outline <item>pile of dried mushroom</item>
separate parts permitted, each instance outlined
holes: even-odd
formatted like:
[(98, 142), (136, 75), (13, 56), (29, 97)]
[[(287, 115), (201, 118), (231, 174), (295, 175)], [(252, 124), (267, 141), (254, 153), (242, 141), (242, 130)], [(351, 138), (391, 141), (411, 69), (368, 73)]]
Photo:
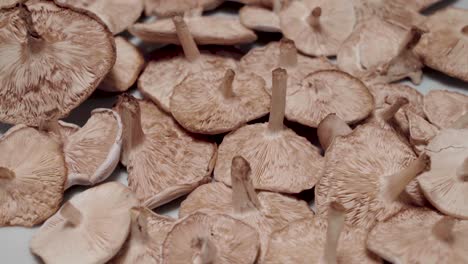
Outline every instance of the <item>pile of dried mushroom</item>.
[[(0, 122), (13, 125), (0, 139), (0, 226), (41, 226), (30, 242), (30, 250), (46, 263), (186, 263), (201, 264), (274, 263), (281, 264), (310, 263), (468, 263), (468, 95), (444, 90), (433, 90), (423, 96), (416, 88), (396, 82), (408, 78), (417, 86), (421, 83), (424, 65), (468, 83), (468, 10), (448, 7), (428, 16), (419, 13), (439, 0), (238, 0), (239, 16), (208, 16), (202, 12), (218, 8), (224, 0), (0, 0)], [(61, 121), (98, 89), (109, 92), (125, 92), (136, 83), (145, 100), (126, 93), (119, 95), (112, 109), (95, 109), (83, 127)], [(177, 220), (151, 211), (183, 196)], [(276, 32), (267, 39), (277, 39), (243, 54), (238, 47), (258, 40), (255, 31)], [(125, 31), (148, 43), (169, 45), (144, 55)], [(107, 179), (120, 162), (128, 171), (128, 186)], [(94, 186), (64, 202), (65, 191), (75, 185)], [(314, 188), (314, 212), (301, 196)], [(152, 20), (141, 19), (143, 14), (158, 17)]]

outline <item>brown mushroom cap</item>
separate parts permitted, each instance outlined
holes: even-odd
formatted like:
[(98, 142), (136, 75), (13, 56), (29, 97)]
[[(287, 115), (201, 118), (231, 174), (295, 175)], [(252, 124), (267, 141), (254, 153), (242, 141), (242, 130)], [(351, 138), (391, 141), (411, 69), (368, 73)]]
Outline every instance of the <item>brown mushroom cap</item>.
[(204, 10), (210, 10), (215, 8), (222, 4), (224, 0), (169, 0), (144, 0), (145, 9), (145, 13), (147, 16), (154, 15), (161, 17), (167, 17), (182, 13), (190, 10), (196, 8), (201, 8)]
[(100, 21), (93, 19), (92, 15), (66, 7), (57, 5), (52, 1), (38, 0), (40, 1), (28, 1), (24, 4), (0, 10), (0, 53), (2, 69), (0, 76), (0, 121), (8, 123), (20, 123), (37, 126), (40, 120), (49, 119), (57, 119), (65, 116), (87, 98), (91, 94), (113, 65), (115, 60), (115, 50), (113, 38), (107, 28)]
[(419, 184), (426, 198), (440, 211), (446, 214), (459, 218), (468, 219), (468, 207), (465, 202), (467, 198), (468, 188), (466, 182), (468, 178), (468, 129), (445, 129), (432, 139), (426, 148), (427, 153), (431, 159), (431, 167), (430, 171), (424, 173), (418, 178)]
[(202, 264), (206, 263), (227, 264), (253, 264), (256, 260), (259, 247), (259, 238), (257, 232), (251, 227), (240, 221), (226, 215), (218, 214), (210, 215), (198, 212), (190, 215), (181, 220), (176, 223), (169, 233), (164, 242), (163, 249), (163, 258), (161, 263), (167, 264), (180, 263), (187, 263)]
[(457, 120), (464, 115), (468, 113), (468, 96), (461, 93), (444, 90), (433, 90), (424, 96), (424, 111), (430, 122), (440, 128), (449, 128)]
[(430, 264), (443, 263), (455, 263), (460, 264), (468, 262), (468, 257), (466, 249), (468, 233), (468, 221), (460, 221), (449, 217), (445, 217), (433, 211), (423, 208), (412, 208), (402, 212), (388, 220), (377, 224), (370, 233), (367, 243), (368, 248), (386, 260), (395, 263), (426, 263)]
[(256, 31), (271, 32), (281, 32), (280, 21), (279, 16), (274, 12), (268, 9), (258, 6), (243, 6), (239, 11), (239, 15), (240, 21), (244, 26), (248, 28)]
[(214, 70), (209, 73), (201, 75), (195, 74), (190, 75), (175, 88), (172, 95), (170, 104), (171, 112), (175, 119), (185, 128), (191, 132), (205, 134), (218, 134), (231, 131), (250, 121), (261, 117), (269, 113), (270, 101), (270, 97), (265, 88), (265, 81), (260, 77), (254, 74), (236, 74), (232, 69), (226, 71), (222, 70)]
[(304, 0), (302, 1), (293, 1), (280, 12), (280, 22), (283, 33), (287, 38), (294, 40), (298, 49), (302, 52), (308, 55), (319, 56), (329, 56), (336, 55), (343, 41), (352, 33), (356, 20), (354, 8), (352, 1), (344, 0)]
[(29, 227), (41, 223), (57, 211), (62, 200), (67, 171), (61, 145), (46, 134), (25, 126), (19, 125), (12, 128), (0, 138), (0, 226), (6, 226), (17, 225)]
[(121, 159), (122, 163), (127, 167), (129, 186), (143, 204), (150, 208), (154, 208), (190, 192), (198, 186), (209, 181), (213, 168), (216, 155), (216, 144), (195, 138), (180, 127), (171, 117), (160, 110), (153, 104), (147, 101), (141, 101), (127, 95), (123, 95), (119, 99), (115, 108), (121, 116), (124, 128), (124, 135)]
[(418, 55), (422, 57), (424, 64), (434, 69), (442, 72), (450, 76), (466, 81), (468, 81), (468, 67), (465, 65), (468, 60), (468, 11), (465, 9), (447, 8), (429, 16), (425, 24), (428, 29), (429, 27), (429, 32), (423, 35), (414, 50)]
[(122, 92), (128, 90), (136, 81), (140, 73), (143, 69), (145, 62), (143, 56), (137, 47), (136, 47), (124, 38), (119, 36), (115, 38), (117, 52), (117, 56), (116, 61), (111, 71), (107, 75), (101, 83), (98, 88), (99, 89), (104, 91), (113, 92)]
[(109, 182), (87, 190), (75, 196), (62, 206), (59, 212), (47, 220), (44, 224), (32, 238), (30, 246), (33, 253), (38, 256), (46, 263), (104, 263), (113, 257), (120, 249), (128, 236), (131, 222), (130, 209), (138, 204), (137, 200), (128, 188), (117, 182)]

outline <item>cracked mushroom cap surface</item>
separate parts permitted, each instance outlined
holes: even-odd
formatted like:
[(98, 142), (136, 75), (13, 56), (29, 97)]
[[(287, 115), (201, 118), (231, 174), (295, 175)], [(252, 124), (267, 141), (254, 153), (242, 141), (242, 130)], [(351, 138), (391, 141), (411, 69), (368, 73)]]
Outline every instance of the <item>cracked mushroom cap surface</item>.
[(214, 9), (223, 3), (223, 0), (169, 0), (171, 1), (164, 0), (144, 0), (145, 12), (147, 16), (155, 15), (159, 17), (167, 17), (183, 13), (192, 9), (197, 8), (202, 8), (204, 11)]
[(433, 90), (424, 96), (424, 111), (430, 122), (440, 128), (448, 128), (457, 120), (464, 115), (468, 113), (468, 96), (464, 94), (445, 90)]
[(0, 9), (0, 54), (2, 71), (0, 75), (0, 121), (7, 123), (37, 125), (40, 120), (49, 119), (56, 119), (64, 117), (72, 110), (88, 98), (113, 65), (115, 60), (115, 48), (112, 35), (105, 26), (91, 14), (64, 6), (58, 5), (53, 1), (28, 1), (24, 4), (6, 8)]
[(251, 227), (244, 223), (229, 216), (220, 214), (208, 214), (197, 212), (186, 217), (178, 221), (171, 230), (165, 240), (163, 246), (163, 254), (162, 263), (166, 264), (179, 263), (202, 263), (225, 264), (254, 264), (257, 258), (259, 247), (259, 240), (258, 233)]
[(61, 145), (46, 134), (22, 125), (18, 125), (13, 127), (0, 138), (0, 226), (23, 226), (30, 227), (35, 225), (41, 223), (57, 211), (63, 198), (64, 187), (67, 171)]
[(426, 152), (430, 156), (431, 162), (431, 169), (418, 177), (418, 181), (425, 196), (437, 209), (445, 214), (459, 218), (468, 219), (468, 207), (465, 202), (468, 189), (467, 179), (468, 177), (468, 129), (445, 129), (432, 139), (426, 148)]
[(57, 2), (73, 6), (79, 8), (87, 10), (97, 15), (107, 26), (111, 32), (115, 35), (124, 31), (130, 26), (138, 20), (144, 8), (143, 0), (56, 0)]
[(263, 7), (257, 6), (252, 6), (246, 5), (239, 10), (239, 17), (241, 22), (244, 26), (248, 28), (256, 31), (269, 32), (281, 32), (280, 19), (278, 15), (273, 11)]
[(331, 56), (336, 55), (343, 41), (352, 33), (356, 20), (354, 8), (352, 1), (344, 0), (306, 0), (302, 1), (293, 1), (280, 12), (280, 23), (283, 34), (288, 38), (293, 40), (300, 51), (308, 55), (317, 56)]
[(130, 209), (138, 205), (138, 201), (127, 187), (117, 182), (109, 182), (87, 190), (73, 197), (54, 215), (46, 221), (33, 237), (30, 243), (31, 251), (47, 263), (103, 263), (109, 260), (117, 253), (124, 243), (129, 233), (131, 221)]
[(434, 211), (423, 208), (411, 208), (400, 213), (384, 222), (378, 223), (376, 225), (369, 234), (367, 244), (369, 249), (377, 254), (384, 259), (393, 263), (426, 263), (430, 264), (443, 263), (454, 263), (458, 264), (467, 263), (468, 259), (466, 248), (468, 241), (468, 221), (455, 220), (455, 219), (441, 215)]
[(175, 119), (185, 128), (193, 133), (208, 134), (218, 134), (231, 131), (248, 122), (264, 116), (269, 113), (270, 107), (270, 96), (265, 89), (265, 81), (260, 77), (254, 74), (236, 74), (232, 69), (226, 70), (213, 70), (212, 72), (201, 75), (195, 74), (190, 75), (175, 88), (172, 95), (170, 104), (171, 112)]
[(417, 54), (422, 57), (423, 63), (427, 66), (453, 77), (466, 81), (468, 81), (468, 67), (465, 65), (468, 60), (468, 10), (464, 9), (450, 8), (446, 8), (428, 17), (425, 25), (430, 31), (422, 36), (420, 40), (414, 49)]

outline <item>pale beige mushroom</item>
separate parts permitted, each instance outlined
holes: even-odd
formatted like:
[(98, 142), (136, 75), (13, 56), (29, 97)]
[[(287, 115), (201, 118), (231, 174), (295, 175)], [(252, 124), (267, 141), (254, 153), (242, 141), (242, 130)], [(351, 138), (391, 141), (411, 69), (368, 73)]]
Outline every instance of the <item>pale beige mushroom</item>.
[(111, 259), (117, 253), (124, 243), (129, 233), (131, 221), (130, 209), (138, 205), (138, 201), (127, 187), (117, 182), (109, 182), (87, 190), (75, 196), (65, 203), (57, 213), (46, 221), (33, 237), (30, 243), (31, 251), (46, 263), (104, 263)]
[(416, 153), (422, 153), (429, 142), (434, 137), (439, 133), (439, 129), (430, 123), (425, 119), (419, 115), (416, 114), (411, 111), (405, 111), (409, 126), (409, 141), (413, 147)]
[(147, 97), (153, 101), (166, 112), (170, 112), (170, 99), (174, 88), (184, 80), (188, 75), (193, 74), (203, 75), (208, 74), (214, 69), (227, 69), (231, 68), (235, 69), (237, 65), (235, 54), (226, 51), (222, 52), (210, 51), (200, 51), (195, 43), (191, 34), (188, 30), (187, 26), (180, 16), (173, 19), (176, 26), (180, 41), (183, 49), (183, 53), (179, 50), (174, 51), (165, 49), (160, 50), (148, 64), (138, 81), (138, 89)]
[(113, 65), (115, 60), (115, 50), (113, 37), (104, 24), (95, 19), (92, 14), (56, 4), (52, 1), (40, 0), (36, 1), (28, 1), (10, 8), (0, 9), (0, 53), (2, 69), (0, 75), (0, 122), (33, 125), (38, 125), (41, 120), (62, 118), (88, 98)]
[(280, 12), (280, 23), (283, 34), (288, 38), (294, 40), (298, 49), (302, 52), (308, 55), (319, 56), (329, 56), (336, 55), (341, 45), (348, 36), (352, 33), (356, 20), (354, 8), (352, 1), (346, 0), (305, 0), (301, 1), (293, 1)]
[(328, 212), (327, 218), (316, 217), (312, 219), (304, 219), (297, 221), (291, 223), (282, 229), (274, 232), (271, 236), (267, 253), (263, 262), (265, 264), (295, 264), (318, 263), (347, 263), (351, 264), (372, 263), (383, 263), (378, 257), (368, 251), (366, 247), (367, 230), (345, 226), (345, 208), (337, 203), (331, 203)]
[(133, 97), (123, 94), (118, 100), (115, 108), (122, 118), (124, 130), (121, 163), (126, 166), (128, 173), (128, 181), (130, 189), (135, 193), (137, 198), (147, 207), (154, 208), (164, 204), (190, 192), (201, 184), (206, 183), (211, 180), (211, 175), (216, 157), (216, 144), (204, 140), (195, 138), (180, 127), (173, 118), (160, 110), (153, 103), (146, 101), (140, 101)]
[(45, 133), (36, 130), (22, 125), (18, 125), (8, 130), (0, 139), (0, 226), (11, 226), (16, 225), (29, 227), (41, 223), (55, 213), (59, 207), (63, 197), (64, 187), (67, 171), (61, 145), (54, 140)]
[(468, 60), (468, 10), (464, 9), (448, 8), (429, 16), (425, 24), (429, 31), (428, 33), (422, 35), (421, 39), (415, 47), (415, 51), (422, 59), (424, 64), (434, 69), (442, 72), (450, 76), (466, 81), (468, 81), (468, 67), (465, 65)]
[(303, 137), (297, 135), (293, 130), (286, 128), (283, 124), (286, 101), (287, 72), (283, 69), (273, 70), (273, 90), (271, 110), (268, 123), (263, 123), (244, 126), (224, 137), (223, 142), (220, 144), (214, 174), (216, 180), (231, 186), (231, 160), (238, 155), (248, 159), (252, 167), (252, 180), (255, 188), (265, 190), (287, 193), (297, 193), (312, 188), (318, 180), (322, 173), (324, 164), (323, 158), (320, 154), (318, 149)]
[(238, 128), (248, 122), (269, 114), (270, 96), (265, 89), (265, 81), (260, 77), (254, 74), (237, 74), (231, 69), (227, 70), (214, 70), (209, 73), (202, 75), (195, 74), (189, 75), (186, 79), (176, 86), (173, 92), (170, 103), (171, 113), (181, 126), (194, 133), (207, 134), (218, 134), (228, 132)]
[(98, 89), (109, 92), (123, 92), (129, 89), (137, 80), (140, 73), (143, 70), (145, 62), (142, 53), (131, 43), (122, 37), (118, 36), (115, 39), (117, 54), (116, 61), (111, 71), (107, 75), (98, 87)]
[(336, 137), (341, 136), (345, 136), (351, 133), (352, 131), (351, 127), (343, 120), (335, 114), (330, 114), (324, 118), (320, 123), (317, 128), (317, 133), (319, 141), (323, 149), (326, 151)]
[(209, 10), (214, 9), (224, 2), (222, 0), (144, 0), (145, 12), (146, 16), (155, 15), (161, 17), (168, 17), (183, 13), (192, 9), (197, 8), (201, 8), (204, 10)]
[(370, 233), (367, 243), (368, 248), (386, 260), (393, 263), (399, 263), (456, 264), (462, 264), (468, 262), (467, 246), (468, 242), (468, 221), (464, 221), (456, 220), (450, 217), (440, 215), (436, 212), (422, 208), (412, 208), (402, 212), (388, 220), (377, 224)]
[(163, 246), (163, 257), (161, 263), (166, 264), (182, 263), (205, 264), (254, 264), (257, 258), (259, 247), (259, 239), (258, 234), (253, 228), (242, 222), (226, 215), (220, 214), (207, 214), (199, 212), (190, 215), (178, 221), (171, 230), (165, 240)]
[(254, 6), (246, 5), (239, 10), (239, 17), (240, 21), (244, 26), (248, 28), (256, 31), (271, 32), (281, 32), (280, 19), (278, 15), (273, 11), (263, 7), (259, 6)]
[(461, 93), (444, 90), (433, 90), (424, 96), (424, 111), (427, 117), (431, 123), (435, 125), (439, 128), (449, 128), (455, 122), (464, 115), (468, 114), (468, 96)]

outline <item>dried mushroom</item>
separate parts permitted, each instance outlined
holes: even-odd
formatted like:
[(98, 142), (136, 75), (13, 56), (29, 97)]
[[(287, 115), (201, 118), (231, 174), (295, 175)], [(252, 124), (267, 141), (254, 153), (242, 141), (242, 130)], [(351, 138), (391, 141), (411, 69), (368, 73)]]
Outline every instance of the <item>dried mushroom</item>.
[(259, 238), (257, 233), (253, 228), (242, 222), (226, 215), (218, 214), (211, 215), (199, 212), (190, 215), (178, 221), (171, 230), (165, 240), (163, 246), (163, 258), (161, 263), (165, 264), (182, 263), (205, 264), (211, 263), (222, 264), (254, 264), (257, 258), (259, 247)]
[(23, 4), (19, 4), (13, 7), (0, 9), (0, 53), (2, 70), (0, 74), (0, 122), (33, 125), (38, 125), (41, 119), (57, 119), (68, 115), (70, 111), (87, 99), (114, 64), (115, 58), (115, 49), (112, 35), (105, 26), (90, 14), (69, 7), (58, 5), (53, 1), (38, 0), (36, 1), (27, 1)]
[(16, 225), (29, 227), (41, 223), (57, 211), (62, 200), (67, 171), (61, 145), (46, 134), (22, 125), (18, 125), (7, 131), (0, 139), (0, 226), (11, 226)]
[(115, 108), (122, 118), (124, 133), (121, 160), (122, 164), (126, 166), (128, 173), (128, 183), (130, 188), (144, 205), (150, 208), (154, 208), (171, 201), (190, 192), (201, 184), (210, 181), (216, 155), (216, 144), (195, 138), (182, 129), (171, 117), (157, 108), (157, 106), (147, 101), (140, 101), (133, 97), (125, 95), (119, 97)]
[(30, 243), (31, 251), (46, 263), (104, 263), (109, 260), (117, 253), (124, 243), (129, 233), (131, 221), (130, 209), (139, 203), (128, 188), (118, 182), (109, 182), (87, 190), (75, 196), (65, 203), (55, 215), (48, 219), (33, 237)]
[(404, 211), (384, 222), (378, 223), (371, 231), (367, 242), (368, 248), (386, 260), (393, 263), (416, 263), (439, 264), (443, 263), (452, 264), (460, 264), (468, 262), (467, 246), (468, 228), (468, 221), (461, 221), (442, 215), (430, 210), (422, 208), (413, 208)]
[(424, 111), (430, 122), (440, 128), (450, 128), (454, 122), (455, 122), (464, 115), (468, 114), (468, 96), (464, 94), (460, 93), (443, 90), (433, 90), (424, 96)]
[(144, 0), (145, 12), (146, 16), (155, 15), (161, 17), (168, 17), (183, 13), (192, 9), (198, 8), (202, 8), (204, 10), (210, 10), (215, 8), (222, 4), (224, 0), (169, 0)]
[(220, 52), (200, 51), (195, 43), (191, 34), (188, 30), (187, 26), (180, 16), (172, 19), (176, 26), (179, 38), (183, 49), (183, 54), (180, 50), (174, 51), (161, 50), (154, 60), (150, 61), (138, 81), (138, 89), (146, 96), (155, 102), (160, 107), (167, 112), (170, 112), (170, 100), (174, 88), (184, 80), (189, 74), (205, 75), (209, 76), (210, 71), (217, 69), (222, 69), (237, 68), (237, 63), (234, 58), (235, 54), (228, 52)]
[(116, 61), (112, 69), (104, 79), (101, 83), (98, 88), (101, 90), (109, 92), (122, 92), (128, 90), (136, 81), (140, 73), (143, 69), (145, 62), (143, 56), (139, 50), (131, 43), (124, 38), (119, 36), (115, 38), (116, 47), (117, 53)]
[(268, 123), (263, 123), (244, 126), (224, 137), (223, 141), (219, 147), (218, 156), (214, 173), (215, 179), (231, 186), (231, 160), (238, 155), (249, 160), (252, 168), (252, 180), (255, 188), (265, 190), (287, 193), (297, 193), (313, 187), (321, 175), (323, 170), (324, 162), (319, 150), (303, 137), (299, 136), (292, 130), (283, 126), (286, 98), (287, 72), (283, 69), (273, 70), (273, 91), (271, 109)]
[(256, 31), (271, 32), (281, 32), (280, 21), (279, 16), (273, 11), (263, 7), (257, 6), (250, 6), (248, 5), (243, 7), (239, 11), (239, 15), (240, 21), (244, 26), (248, 28)]
[(250, 121), (257, 119), (269, 113), (270, 100), (270, 96), (265, 89), (265, 81), (260, 77), (254, 74), (237, 74), (231, 69), (225, 70), (214, 70), (209, 73), (202, 75), (194, 74), (190, 75), (175, 88), (172, 95), (170, 104), (171, 112), (175, 119), (185, 128), (191, 132), (205, 134), (218, 134), (231, 131)]
[(425, 119), (419, 115), (415, 114), (411, 111), (406, 110), (406, 117), (408, 121), (409, 125), (409, 136), (410, 142), (414, 149), (415, 149), (416, 153), (420, 153), (424, 151), (425, 147), (430, 141), (434, 137), (439, 133), (439, 129), (430, 123)]
[(366, 247), (367, 231), (364, 229), (352, 228), (345, 225), (345, 208), (337, 203), (331, 203), (328, 212), (328, 217), (324, 218), (316, 217), (312, 219), (303, 219), (292, 223), (280, 230), (274, 232), (271, 236), (267, 253), (263, 262), (265, 264), (295, 264), (318, 263), (360, 263), (383, 263), (380, 259), (369, 252)]
[(280, 23), (283, 34), (288, 38), (293, 40), (300, 51), (308, 55), (317, 56), (332, 56), (337, 54), (341, 45), (348, 36), (352, 33), (356, 20), (354, 8), (352, 1), (346, 0), (304, 0), (302, 1), (293, 1), (280, 12)]
[(352, 131), (351, 127), (343, 120), (335, 114), (330, 114), (324, 118), (320, 123), (317, 128), (317, 133), (319, 141), (323, 149), (326, 151), (336, 137), (349, 135)]
[(18, 3), (19, 0), (0, 0), (0, 8), (6, 7), (10, 7)]
[(434, 69), (442, 72), (450, 76), (466, 81), (468, 81), (468, 68), (466, 64), (468, 60), (468, 10), (453, 8), (447, 8), (436, 13), (428, 18), (425, 24), (429, 29), (428, 33), (422, 35), (421, 39), (414, 49), (417, 54), (422, 57), (424, 64)]

